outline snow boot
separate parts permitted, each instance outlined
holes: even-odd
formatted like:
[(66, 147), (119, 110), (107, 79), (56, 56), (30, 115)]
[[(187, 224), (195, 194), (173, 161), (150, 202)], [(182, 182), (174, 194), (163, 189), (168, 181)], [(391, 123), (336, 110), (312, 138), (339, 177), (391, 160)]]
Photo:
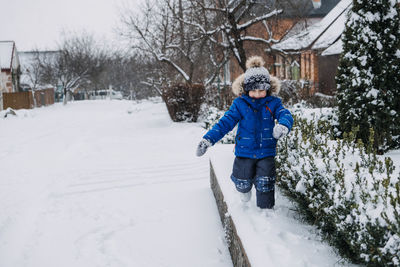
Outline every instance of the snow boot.
[(242, 202), (246, 202), (250, 201), (251, 197), (251, 190), (245, 193), (240, 193), (240, 198)]

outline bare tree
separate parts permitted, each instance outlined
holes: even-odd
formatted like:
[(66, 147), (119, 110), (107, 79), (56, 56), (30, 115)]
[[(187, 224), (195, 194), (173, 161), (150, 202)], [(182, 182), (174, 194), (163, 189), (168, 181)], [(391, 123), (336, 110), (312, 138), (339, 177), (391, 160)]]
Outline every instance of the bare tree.
[(158, 71), (156, 62), (151, 58), (138, 54), (130, 54), (119, 51), (114, 51), (108, 58), (105, 69), (101, 74), (97, 83), (99, 88), (107, 88), (110, 84), (115, 89), (121, 91), (126, 97), (130, 97), (132, 99), (140, 99), (158, 95), (160, 93), (151, 86), (150, 90), (148, 84), (144, 84), (141, 82), (157, 77), (156, 72)]
[(43, 55), (41, 55), (41, 52), (36, 49), (29, 54), (23, 69), (22, 71), (23, 71), (25, 78), (24, 82), (28, 84), (32, 90), (33, 91), (37, 89), (40, 85), (40, 79), (42, 75), (41, 61), (42, 63), (43, 61)]
[[(144, 54), (152, 57), (164, 67), (161, 70), (160, 76), (147, 83), (157, 86), (155, 80), (157, 80), (158, 84), (183, 81), (190, 84), (195, 83), (206, 83), (210, 80), (206, 78), (212, 72), (208, 67), (209, 59), (207, 55), (215, 55), (210, 49), (209, 40), (198, 35), (198, 30), (196, 25), (203, 23), (202, 18), (198, 16), (198, 7), (194, 6), (187, 0), (165, 0), (159, 1), (147, 0), (140, 13), (130, 10), (126, 10), (122, 17), (122, 21), (125, 27), (122, 31), (123, 36), (129, 38), (132, 42), (132, 47)], [(224, 64), (214, 58), (214, 61), (219, 63), (218, 69)]]
[(107, 61), (107, 55), (96, 43), (93, 36), (86, 33), (79, 35), (66, 36), (60, 46), (60, 52), (56, 55), (54, 59), (42, 63), (43, 74), (42, 77), (42, 82), (45, 82), (58, 85), (62, 87), (64, 98), (63, 103), (67, 105), (68, 97), (76, 88), (86, 87), (86, 88), (95, 86), (97, 79), (104, 69)]
[[(272, 25), (279, 18), (279, 14), (283, 13), (284, 7), (291, 10), (291, 16), (300, 18), (306, 12), (304, 8), (305, 0), (250, 1), (245, 0), (147, 0), (139, 13), (127, 8), (123, 14), (122, 19), (124, 27), (121, 31), (122, 35), (129, 38), (132, 42), (132, 48), (139, 50), (144, 53), (153, 57), (164, 66), (158, 79), (159, 83), (172, 80), (183, 80), (188, 83), (201, 82), (207, 85), (213, 82), (228, 59), (232, 57), (236, 60), (241, 68), (245, 70), (245, 64), (248, 54), (245, 44), (250, 43), (264, 44), (267, 48), (280, 40), (274, 39), (275, 29)], [(257, 24), (262, 24), (264, 28), (264, 34), (251, 35), (251, 27)]]
[[(203, 24), (192, 24), (196, 27), (199, 34), (202, 38), (207, 38), (213, 44), (223, 50), (225, 54), (233, 55), (241, 68), (245, 70), (245, 63), (248, 56), (245, 47), (245, 42), (255, 42), (262, 43), (268, 46), (279, 41), (273, 38), (273, 33), (266, 21), (271, 19), (281, 13), (283, 9), (275, 9), (276, 6), (268, 4), (269, 1), (230, 0), (189, 0), (193, 6), (198, 7), (203, 18)], [(248, 31), (253, 25), (264, 22), (267, 38), (259, 36), (248, 35)], [(189, 20), (184, 22), (191, 25)]]

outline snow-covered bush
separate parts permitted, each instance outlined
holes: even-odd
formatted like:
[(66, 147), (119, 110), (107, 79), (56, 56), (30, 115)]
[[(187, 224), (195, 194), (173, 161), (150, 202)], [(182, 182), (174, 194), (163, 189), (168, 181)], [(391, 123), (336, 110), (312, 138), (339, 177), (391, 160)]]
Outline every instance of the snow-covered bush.
[(207, 86), (206, 85), (205, 92), (205, 100), (204, 102), (209, 106), (217, 107), (219, 109), (223, 110), (227, 110), (230, 106), (235, 96), (232, 92), (230, 84), (229, 85), (225, 85), (221, 84), (219, 85), (214, 83)]
[[(314, 110), (314, 115), (308, 110), (294, 110), (295, 124), (287, 138), (279, 142), (277, 160), (278, 185), (299, 203), (307, 217), (323, 231), (332, 244), (336, 246), (343, 255), (356, 261), (378, 266), (395, 266), (400, 264), (400, 176), (391, 159), (375, 155), (372, 145), (366, 147), (361, 141), (356, 139), (358, 129), (354, 129), (341, 140), (335, 140), (336, 134), (332, 125), (336, 122), (335, 112), (331, 109)], [(370, 135), (371, 140), (374, 135), (372, 129)], [(369, 144), (374, 144), (372, 139)]]
[(176, 122), (183, 121), (196, 122), (199, 115), (200, 108), (203, 101), (204, 97), (205, 90), (202, 84), (176, 84), (162, 88), (162, 97), (167, 106), (168, 112), (172, 120)]
[[(206, 109), (204, 112), (204, 117), (203, 124), (204, 122), (203, 128), (209, 130), (218, 122), (220, 118), (224, 115), (225, 111), (219, 110), (218, 108), (214, 107), (206, 107)], [(219, 142), (219, 143), (226, 144), (231, 144), (235, 143), (236, 130), (236, 126), (232, 131), (225, 135)]]
[(309, 81), (305, 80), (281, 80), (281, 89), (279, 95), (283, 102), (285, 106), (289, 106), (290, 107), (298, 103), (302, 103), (308, 107), (318, 108), (325, 107), (333, 107), (337, 105), (336, 97), (334, 96), (325, 95), (321, 93), (317, 93), (310, 95), (311, 86)]
[(308, 90), (309, 86), (308, 82), (304, 80), (296, 81), (298, 80), (282, 80), (281, 83), (281, 89), (279, 93), (279, 97), (281, 98), (283, 103), (286, 105), (292, 106), (293, 105), (300, 102), (305, 99), (305, 95)]

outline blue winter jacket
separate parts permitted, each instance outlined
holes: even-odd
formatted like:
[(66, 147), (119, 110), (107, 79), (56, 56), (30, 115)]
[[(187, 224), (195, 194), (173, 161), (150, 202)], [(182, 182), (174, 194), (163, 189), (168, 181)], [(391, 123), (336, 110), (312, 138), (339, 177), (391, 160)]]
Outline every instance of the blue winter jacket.
[(239, 123), (235, 140), (235, 155), (240, 157), (253, 158), (263, 158), (276, 155), (276, 148), (277, 140), (272, 136), (273, 128), (275, 124), (274, 119), (291, 130), (293, 123), (293, 118), (290, 112), (283, 107), (280, 98), (273, 96), (269, 96), (259, 99), (254, 99), (246, 95), (242, 95), (234, 100), (230, 108), (213, 128), (206, 133), (203, 137), (211, 142), (213, 145), (221, 139), (226, 134), (230, 131)]

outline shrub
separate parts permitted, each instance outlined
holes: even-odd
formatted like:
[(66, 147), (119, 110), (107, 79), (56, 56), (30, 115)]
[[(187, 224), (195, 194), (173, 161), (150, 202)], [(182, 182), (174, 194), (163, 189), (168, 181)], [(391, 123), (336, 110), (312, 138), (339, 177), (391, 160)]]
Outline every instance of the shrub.
[(205, 90), (203, 84), (195, 84), (191, 85), (187, 84), (174, 84), (174, 85), (162, 88), (162, 97), (167, 106), (168, 112), (172, 120), (176, 122), (183, 121), (196, 122), (198, 117), (201, 105), (204, 99)]
[[(215, 107), (209, 107), (204, 113), (204, 123), (203, 128), (210, 130), (219, 120), (224, 114), (225, 112)], [(226, 144), (234, 144), (235, 142), (236, 130), (236, 126), (232, 131), (225, 135), (219, 142), (219, 143)]]
[(205, 98), (205, 103), (209, 106), (216, 107), (221, 110), (226, 110), (231, 106), (232, 102), (235, 97), (232, 92), (231, 89), (230, 85), (221, 85), (211, 84), (206, 87)]
[(335, 134), (331, 121), (336, 121), (335, 113), (330, 109), (326, 109), (324, 114), (316, 116), (311, 119), (302, 119), (295, 113), (295, 125), (287, 138), (279, 142), (276, 160), (277, 164), (278, 185), (290, 196), (297, 201), (309, 220), (317, 225), (341, 254), (355, 261), (375, 266), (398, 266), (400, 261), (400, 178), (391, 159), (375, 155), (373, 147), (374, 131), (370, 131), (369, 145), (365, 146), (360, 140), (355, 140), (359, 129), (355, 128), (341, 140), (334, 140)]
[(374, 146), (381, 153), (393, 148), (400, 147), (400, 26), (399, 18), (400, 8), (397, 1), (379, 0), (375, 1), (365, 0), (358, 0), (353, 3), (343, 35), (343, 51), (340, 61), (336, 79), (338, 88), (338, 97), (340, 126), (343, 132), (350, 132), (353, 126), (359, 126), (358, 136), (364, 143), (368, 142), (369, 127), (374, 129)]
[(286, 105), (292, 106), (293, 105), (300, 102), (305, 99), (304, 94), (305, 88), (307, 88), (307, 83), (303, 81), (291, 80), (285, 80), (281, 81), (281, 89), (279, 95), (279, 96), (282, 100), (282, 102)]
[(310, 96), (310, 91), (311, 89), (309, 81), (303, 80), (282, 80), (281, 83), (281, 88), (279, 96), (284, 104), (288, 106), (292, 106), (298, 103), (302, 103), (308, 107), (313, 108), (329, 107), (333, 107), (337, 105), (336, 97), (334, 96), (327, 95), (320, 93), (316, 93)]

